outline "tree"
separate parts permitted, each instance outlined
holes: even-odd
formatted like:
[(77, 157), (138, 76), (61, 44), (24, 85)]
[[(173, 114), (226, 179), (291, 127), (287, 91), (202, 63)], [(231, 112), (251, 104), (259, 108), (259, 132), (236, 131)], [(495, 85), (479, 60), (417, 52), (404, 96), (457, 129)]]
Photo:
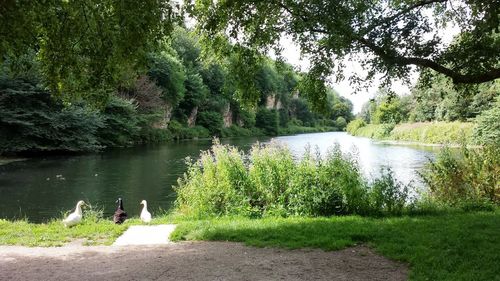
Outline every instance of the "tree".
[[(363, 0), (342, 1), (338, 0), (332, 1), (313, 0), (309, 1), (277, 0), (262, 1), (252, 0), (220, 0), (216, 1), (190, 0), (189, 11), (196, 17), (200, 28), (213, 38), (217, 38), (221, 34), (229, 34), (237, 42), (258, 51), (265, 51), (271, 46), (279, 51), (278, 43), (283, 35), (291, 36), (300, 47), (303, 53), (311, 55), (311, 70), (303, 81), (313, 95), (313, 100), (324, 101), (326, 90), (322, 84), (334, 71), (338, 79), (343, 78), (343, 58), (357, 59), (368, 71), (367, 77), (352, 76), (350, 81), (373, 80), (376, 73), (383, 73), (388, 84), (391, 77), (406, 78), (413, 65), (421, 69), (430, 69), (450, 77), (454, 83), (472, 84), (490, 81), (500, 77), (500, 69), (498, 63), (500, 59), (500, 48), (499, 23), (500, 5), (498, 1), (469, 0), (454, 1), (448, 0), (367, 1)], [(460, 26), (461, 33), (451, 45), (445, 45), (439, 36), (448, 21)]]
[(158, 53), (153, 53), (149, 55), (149, 65), (148, 76), (163, 90), (162, 97), (171, 107), (176, 107), (183, 98), (185, 93), (184, 83), (186, 78), (185, 68), (175, 56), (165, 51)]
[[(16, 57), (34, 51), (39, 62), (44, 81), (54, 94), (60, 94), (63, 98), (72, 99), (95, 89), (114, 88), (129, 77), (134, 77), (133, 72), (146, 64), (145, 55), (156, 46), (163, 36), (170, 33), (173, 23), (177, 18), (174, 6), (167, 0), (146, 0), (142, 1), (128, 0), (35, 1), (17, 0), (5, 0), (0, 6), (0, 63), (9, 58)], [(105, 104), (107, 91), (101, 91), (100, 95), (92, 97), (98, 103)]]
[(259, 108), (256, 114), (256, 124), (255, 122), (256, 127), (263, 129), (264, 133), (268, 135), (276, 135), (278, 134), (279, 122), (279, 118), (278, 114), (276, 110), (270, 110), (263, 107)]

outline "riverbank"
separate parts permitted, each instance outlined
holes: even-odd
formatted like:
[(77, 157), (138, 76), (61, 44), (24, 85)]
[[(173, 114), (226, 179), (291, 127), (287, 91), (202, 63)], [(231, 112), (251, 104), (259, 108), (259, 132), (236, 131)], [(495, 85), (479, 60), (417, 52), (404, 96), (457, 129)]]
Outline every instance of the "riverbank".
[(0, 166), (3, 165), (18, 161), (23, 161), (27, 159), (25, 158), (18, 158), (4, 157), (0, 156)]
[[(308, 218), (304, 217), (249, 219), (238, 217), (226, 217), (201, 220), (188, 220), (165, 215), (154, 219), (152, 224), (175, 222), (178, 226), (170, 238), (175, 241), (221, 241), (242, 242), (249, 246), (293, 249), (308, 248), (330, 251), (343, 249), (357, 245), (367, 245), (377, 253), (396, 261), (407, 263), (410, 268), (409, 280), (493, 280), (500, 275), (500, 269), (496, 264), (500, 256), (500, 237), (496, 234), (500, 233), (500, 209), (493, 212), (480, 212), (442, 211), (432, 215), (376, 218), (369, 217), (349, 216)], [(53, 246), (60, 246), (76, 240), (81, 241), (86, 245), (108, 245), (130, 225), (141, 224), (138, 219), (130, 219), (123, 225), (114, 225), (111, 221), (103, 220), (96, 222), (86, 221), (72, 228), (64, 228), (58, 220), (48, 224), (34, 224), (19, 222), (0, 221), (0, 245)]]
[[(193, 127), (179, 127), (167, 129), (156, 129), (156, 137), (152, 137), (150, 141), (146, 142), (130, 143), (125, 146), (114, 146), (106, 147), (102, 146), (95, 150), (82, 151), (76, 152), (72, 150), (64, 151), (65, 150), (50, 151), (39, 151), (23, 152), (18, 156), (14, 153), (8, 153), (9, 156), (2, 155), (0, 150), (0, 165), (2, 165), (17, 161), (23, 161), (33, 157), (37, 157), (51, 155), (76, 155), (90, 153), (101, 152), (107, 149), (130, 148), (150, 144), (166, 144), (181, 140), (190, 140), (211, 139), (216, 136), (211, 135), (207, 129), (201, 126)], [(259, 128), (255, 128), (248, 129), (233, 125), (222, 129), (220, 135), (220, 139), (240, 138), (249, 137), (271, 137), (284, 136), (313, 133), (334, 132), (343, 132), (336, 127), (322, 126), (316, 126), (312, 127), (292, 125), (285, 127), (279, 127), (276, 135), (269, 135)]]
[(463, 143), (468, 144), (474, 144), (473, 133), (475, 123), (459, 122), (427, 122), (392, 124), (366, 124), (359, 120), (355, 120), (347, 127), (347, 131), (354, 136), (366, 137), (379, 140), (393, 144), (396, 143), (419, 145), (436, 146), (443, 145), (458, 146)]

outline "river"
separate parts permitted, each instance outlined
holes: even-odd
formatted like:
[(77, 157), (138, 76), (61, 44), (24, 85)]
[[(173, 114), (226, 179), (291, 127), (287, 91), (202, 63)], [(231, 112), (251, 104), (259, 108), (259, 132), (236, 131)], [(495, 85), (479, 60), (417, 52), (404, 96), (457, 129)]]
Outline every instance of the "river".
[[(103, 207), (107, 216), (111, 215), (115, 208), (115, 200), (119, 197), (123, 197), (125, 210), (132, 216), (140, 214), (139, 202), (143, 199), (147, 199), (149, 208), (153, 213), (169, 209), (176, 197), (172, 187), (185, 170), (184, 158), (188, 157), (197, 158), (199, 152), (211, 146), (211, 140), (190, 140), (157, 145), (153, 145), (122, 149), (114, 149), (99, 153), (76, 156), (54, 156), (13, 162), (0, 166), (0, 217), (9, 219), (26, 218), (33, 222), (41, 222), (60, 217), (62, 212), (72, 209), (77, 201), (82, 199), (95, 205)], [(276, 137), (271, 139), (287, 144), (296, 156), (300, 156), (308, 144), (313, 148), (317, 147), (320, 152), (324, 152), (337, 142), (343, 151), (356, 153), (363, 173), (368, 177), (376, 176), (381, 166), (391, 167), (399, 180), (406, 183), (413, 181), (417, 186), (421, 184), (416, 172), (435, 154), (437, 148), (382, 144), (366, 138), (354, 137), (342, 132), (330, 132)], [(246, 151), (257, 141), (264, 143), (272, 141), (268, 136), (258, 138), (246, 138), (224, 139), (222, 143), (234, 145)]]

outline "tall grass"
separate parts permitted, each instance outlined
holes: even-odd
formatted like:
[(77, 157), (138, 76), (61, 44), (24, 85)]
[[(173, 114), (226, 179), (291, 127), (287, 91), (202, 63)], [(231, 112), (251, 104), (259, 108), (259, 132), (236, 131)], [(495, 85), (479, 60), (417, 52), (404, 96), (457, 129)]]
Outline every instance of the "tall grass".
[(456, 122), (425, 122), (421, 123), (408, 123), (398, 124), (390, 133), (390, 139), (393, 140), (417, 142), (435, 144), (458, 144), (462, 142), (471, 143), (473, 142), (472, 135), (474, 127), (474, 123)]
[(460, 144), (461, 142), (474, 143), (473, 137), (474, 123), (460, 122), (429, 122), (392, 124), (365, 124), (361, 119), (357, 119), (350, 122), (347, 127), (347, 131), (352, 135), (377, 139), (411, 142), (416, 142), (428, 144)]
[(500, 204), (500, 146), (495, 145), (485, 146), (481, 148), (467, 148), (464, 144), (459, 151), (453, 150), (446, 147), (439, 153), (436, 160), (429, 163), (421, 175), (429, 187), (432, 197), (443, 202), (453, 205), (460, 205), (467, 208), (481, 208), (488, 207), (489, 204)]
[(408, 189), (403, 188), (394, 178), (390, 170), (385, 171), (382, 178), (370, 184), (362, 177), (356, 160), (352, 155), (342, 153), (339, 146), (334, 146), (323, 156), (308, 149), (299, 160), (295, 159), (287, 147), (277, 143), (266, 145), (255, 145), (247, 155), (234, 147), (219, 144), (217, 140), (210, 150), (202, 152), (198, 161), (188, 161), (188, 170), (179, 181), (175, 189), (178, 194), (176, 202), (177, 213), (196, 218), (229, 215), (241, 215), (251, 217), (274, 216), (326, 216), (344, 214), (376, 215), (381, 214), (400, 214), (407, 205)]
[(395, 125), (393, 124), (369, 124), (367, 125), (359, 128), (355, 131), (355, 135), (358, 136), (367, 137), (377, 139), (385, 139), (389, 137)]

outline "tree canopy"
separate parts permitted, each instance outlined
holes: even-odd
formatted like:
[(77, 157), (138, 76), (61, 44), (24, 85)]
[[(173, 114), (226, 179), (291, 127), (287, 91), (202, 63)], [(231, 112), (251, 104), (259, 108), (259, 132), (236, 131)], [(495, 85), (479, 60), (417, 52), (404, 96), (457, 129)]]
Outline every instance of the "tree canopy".
[[(358, 84), (362, 81), (372, 81), (376, 74), (383, 74), (387, 83), (393, 78), (406, 78), (414, 65), (422, 69), (431, 69), (449, 77), (457, 84), (476, 84), (500, 78), (500, 47), (499, 24), (500, 2), (496, 0), (491, 1), (473, 0), (400, 0), (396, 1), (384, 0), (369, 1), (363, 0), (336, 0), (332, 1), (316, 0), (305, 1), (289, 0), (271, 0), (267, 1), (247, 0), (190, 0), (189, 11), (198, 21), (199, 28), (214, 39), (221, 34), (229, 35), (237, 42), (254, 50), (265, 51), (274, 46), (279, 52), (279, 41), (285, 35), (290, 36), (300, 47), (303, 53), (310, 56), (311, 64), (310, 77), (305, 80), (311, 89), (317, 88), (319, 93), (325, 93), (318, 82), (333, 74), (339, 79), (344, 78), (343, 67), (343, 58), (357, 59), (368, 72), (367, 77), (351, 76), (351, 82)], [(460, 33), (451, 44), (444, 44), (440, 34), (450, 23), (460, 27)]]
[(169, 34), (176, 18), (176, 9), (169, 1), (157, 0), (83, 0), (79, 1), (65, 0), (44, 0), (40, 1), (20, 0), (5, 0), (0, 4), (0, 63), (7, 59), (13, 60), (33, 50), (40, 65), (44, 80), (53, 93), (59, 93), (65, 97), (74, 95), (87, 94), (93, 90), (114, 87), (127, 76), (134, 76), (134, 70), (146, 63), (146, 53), (160, 41), (165, 34)]

